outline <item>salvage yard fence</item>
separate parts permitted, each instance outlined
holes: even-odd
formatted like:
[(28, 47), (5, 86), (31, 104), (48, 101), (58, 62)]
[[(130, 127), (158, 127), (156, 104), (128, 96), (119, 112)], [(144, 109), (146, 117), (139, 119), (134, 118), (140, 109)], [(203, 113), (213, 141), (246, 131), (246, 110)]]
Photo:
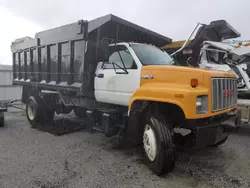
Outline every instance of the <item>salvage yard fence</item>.
[(0, 65), (0, 103), (5, 102), (17, 100), (20, 100), (22, 96), (22, 86), (12, 85), (13, 75), (12, 66), (10, 65)]

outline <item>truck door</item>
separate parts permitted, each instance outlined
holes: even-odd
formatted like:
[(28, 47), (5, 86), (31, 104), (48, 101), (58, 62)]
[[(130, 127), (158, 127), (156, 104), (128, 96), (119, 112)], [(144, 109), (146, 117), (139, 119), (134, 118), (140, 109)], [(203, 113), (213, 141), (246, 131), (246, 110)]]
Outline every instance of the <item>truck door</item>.
[(104, 64), (104, 66), (98, 66), (96, 70), (95, 85), (95, 97), (97, 101), (102, 102), (110, 103), (119, 105), (128, 106), (131, 96), (140, 85), (140, 78), (141, 66), (138, 62), (133, 51), (128, 47), (124, 45), (118, 45), (116, 46), (111, 46), (110, 51), (109, 62)]

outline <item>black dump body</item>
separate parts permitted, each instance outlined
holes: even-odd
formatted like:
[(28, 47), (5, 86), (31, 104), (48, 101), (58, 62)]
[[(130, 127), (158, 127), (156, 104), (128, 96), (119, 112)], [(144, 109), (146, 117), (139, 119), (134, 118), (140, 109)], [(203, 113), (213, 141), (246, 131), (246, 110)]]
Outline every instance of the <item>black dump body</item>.
[(14, 79), (13, 84), (32, 86), (42, 89), (57, 90), (61, 90), (79, 92), (85, 96), (93, 97), (94, 75), (98, 59), (98, 54), (100, 41), (104, 38), (109, 38), (115, 41), (148, 43), (153, 44), (159, 47), (171, 42), (171, 39), (139, 26), (110, 14), (88, 22), (81, 20), (77, 22), (37, 33), (34, 39), (27, 37), (18, 39), (12, 43), (11, 48), (13, 55), (13, 73)]

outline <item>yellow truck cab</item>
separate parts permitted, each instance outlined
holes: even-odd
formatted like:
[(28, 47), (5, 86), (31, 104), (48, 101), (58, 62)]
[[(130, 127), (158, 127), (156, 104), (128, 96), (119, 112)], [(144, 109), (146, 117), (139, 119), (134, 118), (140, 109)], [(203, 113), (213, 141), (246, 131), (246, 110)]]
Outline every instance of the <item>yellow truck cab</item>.
[(168, 38), (112, 15), (108, 15), (92, 21), (86, 22), (80, 21), (76, 23), (37, 33), (35, 39), (29, 38), (19, 39), (12, 43), (14, 84), (23, 85), (23, 101), (26, 105), (26, 116), (32, 127), (36, 127), (40, 124), (52, 122), (55, 114), (68, 113), (73, 110), (78, 117), (86, 117), (82, 120), (86, 125), (87, 129), (92, 132), (102, 132), (108, 137), (117, 137), (119, 146), (136, 147), (141, 145), (144, 149), (145, 162), (150, 169), (158, 175), (169, 172), (173, 169), (175, 162), (176, 147), (180, 146), (200, 148), (219, 145), (226, 141), (227, 137), (226, 127), (220, 123), (235, 115), (236, 111), (237, 91), (235, 76), (231, 73), (178, 66), (167, 53), (157, 47), (172, 41)]

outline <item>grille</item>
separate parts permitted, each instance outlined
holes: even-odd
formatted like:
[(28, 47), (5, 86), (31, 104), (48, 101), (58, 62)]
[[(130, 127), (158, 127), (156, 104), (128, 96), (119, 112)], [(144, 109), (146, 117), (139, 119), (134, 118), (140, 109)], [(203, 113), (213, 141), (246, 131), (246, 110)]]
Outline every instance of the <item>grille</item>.
[(213, 112), (228, 108), (234, 106), (237, 102), (237, 80), (232, 78), (213, 78), (211, 79), (212, 87), (212, 110)]

